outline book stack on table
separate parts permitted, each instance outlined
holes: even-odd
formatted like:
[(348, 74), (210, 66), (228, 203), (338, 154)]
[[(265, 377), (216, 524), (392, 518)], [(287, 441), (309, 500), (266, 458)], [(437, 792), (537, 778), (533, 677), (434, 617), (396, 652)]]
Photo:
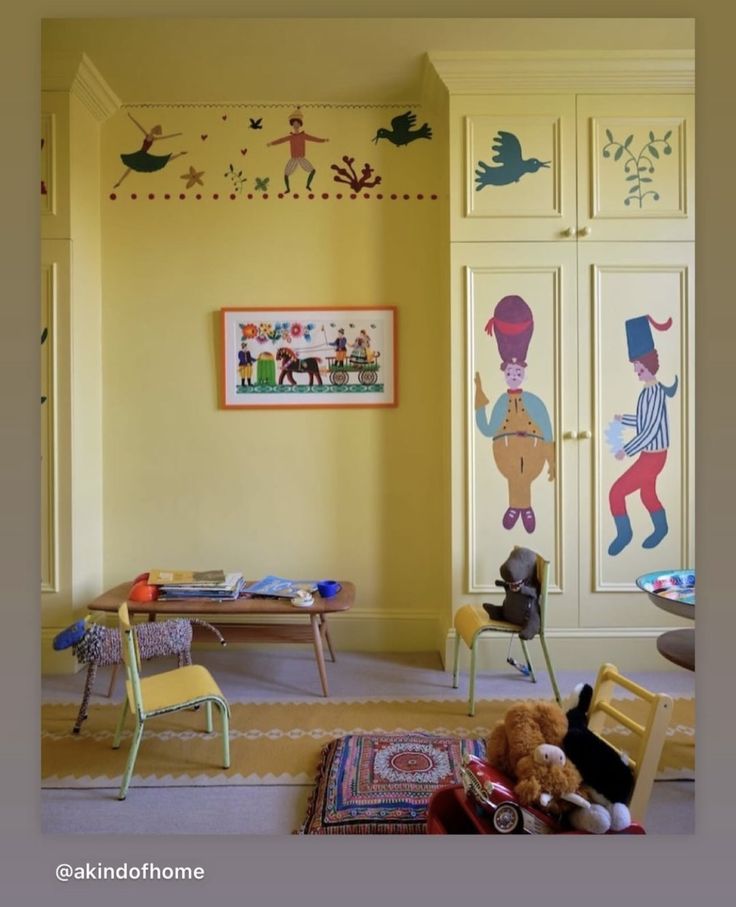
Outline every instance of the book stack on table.
[(294, 580), (272, 575), (268, 575), (262, 579), (251, 583), (245, 588), (245, 593), (252, 597), (278, 598), (291, 600), (301, 592), (310, 594), (316, 592), (318, 587), (316, 581), (310, 580)]
[(240, 595), (244, 585), (244, 578), (242, 573), (235, 572), (226, 574), (223, 570), (195, 571), (179, 571), (153, 570), (149, 572), (148, 584), (157, 586), (159, 590), (159, 600), (207, 599), (225, 601), (237, 599)]

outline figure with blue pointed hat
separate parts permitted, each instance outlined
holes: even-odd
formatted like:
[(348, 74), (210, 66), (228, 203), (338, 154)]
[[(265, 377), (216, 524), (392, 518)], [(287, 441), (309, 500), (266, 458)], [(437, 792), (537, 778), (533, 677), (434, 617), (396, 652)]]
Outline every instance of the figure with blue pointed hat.
[(672, 317), (662, 324), (647, 315), (626, 320), (625, 327), (629, 361), (633, 364), (636, 376), (645, 385), (639, 395), (635, 413), (614, 416), (622, 426), (635, 429), (634, 437), (615, 452), (616, 459), (623, 460), (627, 457), (637, 457), (635, 461), (613, 484), (609, 493), (609, 503), (617, 534), (608, 549), (609, 556), (617, 556), (632, 540), (633, 534), (625, 499), (637, 490), (652, 520), (653, 531), (641, 544), (647, 549), (656, 547), (669, 532), (665, 508), (657, 495), (656, 482), (665, 465), (670, 441), (666, 401), (677, 392), (678, 378), (669, 387), (657, 381), (656, 375), (659, 369), (659, 358), (651, 330), (666, 331), (672, 326)]

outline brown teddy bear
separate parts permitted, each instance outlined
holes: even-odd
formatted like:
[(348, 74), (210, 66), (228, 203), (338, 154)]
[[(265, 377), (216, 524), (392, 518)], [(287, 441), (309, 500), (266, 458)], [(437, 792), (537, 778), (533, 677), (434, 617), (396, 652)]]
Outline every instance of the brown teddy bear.
[(545, 701), (526, 701), (511, 707), (493, 729), (487, 741), (487, 759), (490, 764), (510, 777), (514, 783), (514, 790), (522, 806), (537, 806), (554, 813), (563, 813), (576, 806), (586, 810), (590, 803), (578, 793), (583, 780), (573, 764), (567, 760), (560, 746), (568, 729), (568, 722), (565, 714), (556, 704)]

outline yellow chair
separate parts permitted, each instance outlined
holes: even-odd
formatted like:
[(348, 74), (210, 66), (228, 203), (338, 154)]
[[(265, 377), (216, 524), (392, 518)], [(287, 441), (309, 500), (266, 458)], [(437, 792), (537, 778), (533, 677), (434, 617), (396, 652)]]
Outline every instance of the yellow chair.
[[(607, 716), (629, 730), (638, 739), (633, 753), (627, 750), (628, 761), (634, 773), (635, 785), (628, 805), (633, 821), (643, 824), (673, 707), (672, 698), (665, 694), (655, 694), (620, 674), (613, 664), (603, 664), (599, 670), (588, 715), (588, 727), (617, 751), (622, 752), (602, 736)], [(617, 685), (628, 691), (646, 704), (646, 716), (642, 725), (611, 703)]]
[[(469, 604), (460, 607), (455, 615), (454, 622), (455, 638), (453, 676), (453, 689), (458, 687), (460, 641), (464, 641), (470, 650), (471, 657), (469, 679), (469, 716), (475, 715), (475, 690), (477, 646), (480, 639), (489, 634), (518, 635), (520, 629), (518, 625), (491, 618), (482, 606)], [(540, 611), (540, 629), (538, 634), (556, 700), (561, 702), (558, 686), (545, 640), (546, 611), (549, 579), (549, 562), (537, 554), (537, 576), (540, 587), (539, 603)], [(525, 640), (519, 638), (527, 664), (528, 676), (532, 682), (537, 682)]]
[(118, 796), (121, 801), (125, 798), (143, 733), (146, 719), (206, 704), (206, 732), (212, 733), (212, 702), (216, 703), (221, 713), (223, 734), (223, 766), (228, 769), (230, 764), (229, 745), (229, 705), (209, 671), (201, 665), (189, 665), (148, 677), (140, 678), (140, 663), (135, 634), (131, 626), (127, 603), (123, 603), (118, 610), (122, 654), (127, 673), (126, 696), (116, 728), (113, 744), (114, 749), (119, 748), (123, 728), (129, 710), (135, 714), (136, 724), (127, 763)]

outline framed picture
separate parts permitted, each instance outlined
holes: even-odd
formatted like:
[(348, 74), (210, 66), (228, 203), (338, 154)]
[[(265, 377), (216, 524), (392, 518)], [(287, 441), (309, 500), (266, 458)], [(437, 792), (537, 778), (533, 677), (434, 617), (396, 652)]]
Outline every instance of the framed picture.
[(222, 352), (221, 367), (221, 404), (223, 408), (326, 407), (391, 407), (397, 405), (396, 344), (396, 307), (386, 306), (371, 308), (339, 307), (319, 308), (222, 308), (221, 313)]

